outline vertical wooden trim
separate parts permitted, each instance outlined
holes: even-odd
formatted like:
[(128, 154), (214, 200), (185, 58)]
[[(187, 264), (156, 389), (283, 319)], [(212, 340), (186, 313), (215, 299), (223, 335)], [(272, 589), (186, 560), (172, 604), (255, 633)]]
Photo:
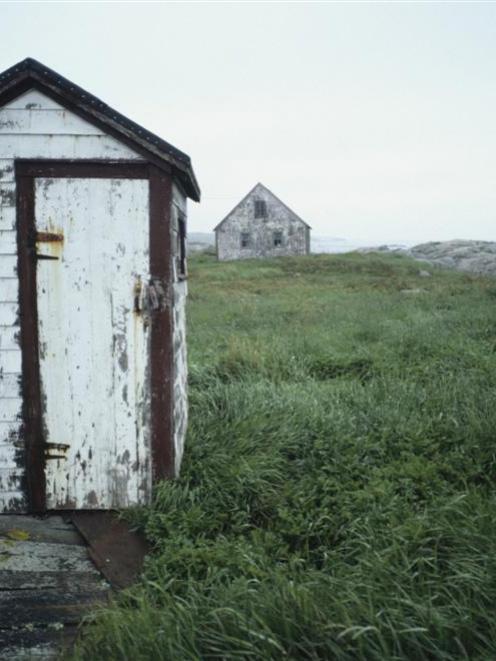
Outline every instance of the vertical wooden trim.
[(163, 292), (156, 310), (151, 310), (151, 341), (150, 355), (151, 377), (150, 389), (151, 393), (151, 444), (153, 481), (173, 477), (175, 473), (175, 450), (173, 432), (174, 427), (173, 422), (173, 324), (172, 311), (173, 299), (171, 235), (172, 231), (171, 213), (172, 209), (172, 178), (154, 166), (150, 165), (150, 277), (152, 286)]
[(33, 177), (17, 176), (17, 215), (19, 298), (21, 334), (22, 366), (23, 429), (22, 435), (25, 445), (26, 469), (26, 487), (29, 506), (30, 510), (36, 512), (44, 511), (46, 507), (46, 492), (40, 380), (36, 275), (35, 205), (34, 182)]
[(55, 163), (19, 163), (16, 179), (17, 193), (18, 269), (20, 292), (19, 297), (21, 330), (23, 417), (23, 437), (25, 444), (26, 470), (26, 489), (30, 511), (41, 512), (46, 511), (46, 487), (42, 403), (40, 379), (36, 273), (35, 176), (101, 176), (131, 178), (149, 175), (149, 205), (150, 284), (158, 295), (158, 306), (150, 311), (150, 382), (152, 481), (173, 477), (175, 473), (175, 456), (173, 410), (174, 369), (173, 364), (173, 312), (172, 227), (172, 177), (153, 165), (147, 170), (123, 170), (110, 163), (100, 171), (87, 169), (85, 164), (66, 162), (57, 165), (57, 170), (51, 170)]

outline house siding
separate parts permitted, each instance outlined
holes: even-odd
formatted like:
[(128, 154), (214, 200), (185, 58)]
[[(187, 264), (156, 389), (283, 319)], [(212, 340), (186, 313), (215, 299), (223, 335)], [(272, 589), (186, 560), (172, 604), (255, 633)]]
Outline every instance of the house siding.
[(174, 405), (173, 414), (173, 426), (175, 453), (175, 473), (179, 475), (179, 471), (183, 453), (188, 419), (187, 378), (186, 308), (187, 288), (187, 281), (179, 272), (180, 243), (179, 238), (179, 217), (181, 213), (186, 220), (187, 209), (186, 198), (178, 186), (173, 185), (173, 194), (172, 228), (173, 236), (172, 244), (173, 272), (173, 313), (172, 317), (173, 327), (173, 363), (174, 371), (173, 394)]
[(14, 163), (16, 158), (75, 159), (80, 158), (142, 160), (138, 154), (37, 91), (32, 90), (20, 96), (0, 109), (0, 511), (25, 511), (26, 503), (22, 485), (24, 474), (23, 450), (20, 435), (22, 399), (20, 390), (22, 361), (19, 339), (20, 332), (19, 311), (19, 286), (17, 274), (16, 194)]

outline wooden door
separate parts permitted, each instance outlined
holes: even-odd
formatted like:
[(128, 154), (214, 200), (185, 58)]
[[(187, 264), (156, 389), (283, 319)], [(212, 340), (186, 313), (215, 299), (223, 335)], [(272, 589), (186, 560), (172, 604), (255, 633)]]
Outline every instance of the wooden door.
[[(28, 474), (32, 482), (43, 481), (44, 495), (34, 498), (47, 509), (102, 509), (117, 508), (147, 502), (151, 486), (149, 395), (149, 330), (147, 320), (139, 311), (141, 285), (149, 281), (149, 180), (142, 178), (35, 177), (32, 188), (35, 241), (33, 254), (35, 277), (27, 280), (34, 283), (37, 313), (35, 338), (38, 346), (37, 364), (34, 368), (39, 390), (39, 410), (32, 413), (30, 446), (28, 450)], [(31, 492), (36, 492), (40, 484), (31, 484)]]

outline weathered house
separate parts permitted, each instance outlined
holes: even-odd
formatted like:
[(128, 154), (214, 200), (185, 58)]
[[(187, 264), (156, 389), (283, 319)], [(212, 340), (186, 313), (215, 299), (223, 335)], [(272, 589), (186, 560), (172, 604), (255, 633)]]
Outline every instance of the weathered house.
[(111, 108), (91, 94), (36, 61), (29, 58), (0, 74), (0, 511), (41, 511), (53, 509), (108, 509), (149, 502), (153, 481), (178, 474), (186, 425), (185, 270), (186, 198), (199, 199), (199, 190), (188, 156)]
[(232, 260), (236, 259), (290, 255), (302, 255), (310, 253), (310, 226), (304, 221), (262, 184), (258, 183), (215, 228), (217, 256), (219, 260)]

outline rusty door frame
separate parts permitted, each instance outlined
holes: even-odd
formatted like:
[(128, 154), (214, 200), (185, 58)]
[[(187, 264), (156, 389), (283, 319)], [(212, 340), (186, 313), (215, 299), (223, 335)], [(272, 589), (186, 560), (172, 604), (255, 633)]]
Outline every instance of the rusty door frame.
[(152, 463), (152, 482), (174, 476), (175, 452), (173, 433), (172, 402), (173, 386), (172, 315), (171, 213), (172, 205), (172, 177), (151, 163), (144, 162), (109, 160), (81, 160), (17, 159), (15, 163), (17, 206), (17, 232), (20, 322), (20, 340), (22, 356), (22, 424), (21, 438), (24, 442), (24, 455), (25, 471), (24, 488), (27, 495), (29, 511), (46, 512), (45, 443), (42, 415), (38, 328), (36, 236), (34, 178), (116, 178), (149, 180), (149, 259), (150, 281), (165, 293), (160, 305), (150, 312), (150, 382), (151, 402), (150, 439)]

